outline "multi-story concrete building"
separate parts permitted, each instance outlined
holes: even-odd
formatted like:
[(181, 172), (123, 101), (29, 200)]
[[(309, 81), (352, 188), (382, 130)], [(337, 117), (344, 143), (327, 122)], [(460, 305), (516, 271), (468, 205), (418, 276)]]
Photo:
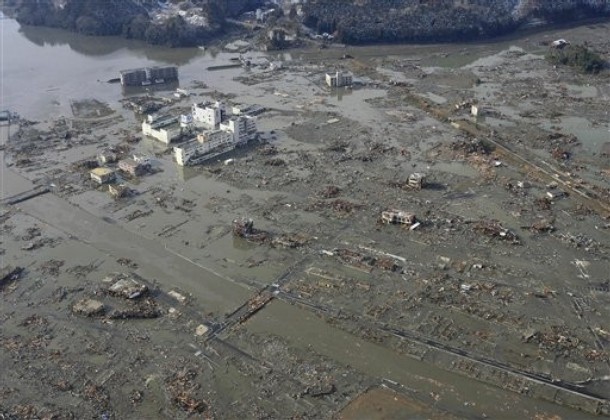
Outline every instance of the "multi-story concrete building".
[(169, 116), (163, 116), (161, 117), (153, 115), (149, 115), (146, 120), (142, 124), (142, 131), (144, 135), (154, 138), (166, 144), (170, 144), (174, 140), (182, 135), (182, 128), (177, 117)]
[(241, 145), (245, 144), (254, 138), (257, 132), (256, 122), (256, 118), (251, 116), (237, 116), (223, 122), (219, 126), (221, 130), (231, 133), (233, 136), (233, 140), (237, 145)]
[(120, 81), (123, 86), (142, 86), (142, 83), (147, 80), (147, 76), (146, 72), (144, 68), (140, 69), (124, 70), (120, 72)]
[(148, 166), (139, 162), (134, 159), (126, 159), (119, 161), (118, 166), (119, 169), (133, 177), (140, 176), (147, 172)]
[(333, 73), (326, 73), (326, 82), (329, 87), (339, 87), (348, 86), (352, 85), (353, 81), (353, 77), (351, 73), (346, 73), (339, 71)]
[(178, 80), (178, 71), (177, 67), (173, 66), (166, 66), (164, 67), (150, 67), (146, 68), (148, 79), (155, 83), (166, 83), (166, 82)]
[(167, 66), (165, 67), (148, 67), (136, 69), (124, 70), (120, 72), (120, 81), (123, 86), (144, 86), (154, 84), (165, 83), (178, 80), (178, 69), (174, 66)]
[(219, 102), (211, 103), (213, 102), (204, 102), (197, 104), (193, 104), (191, 109), (193, 121), (197, 124), (198, 123), (209, 129), (216, 129), (226, 114), (225, 108), (223, 104)]
[(232, 133), (221, 130), (211, 130), (198, 135), (196, 140), (192, 140), (174, 148), (174, 156), (178, 165), (183, 166), (194, 165), (210, 159), (219, 155), (235, 149), (235, 144)]
[(197, 135), (197, 140), (190, 141), (174, 148), (174, 155), (177, 163), (181, 166), (194, 165), (205, 161), (232, 150), (236, 147), (243, 145), (255, 138), (257, 131), (255, 118), (248, 116), (234, 117), (219, 124), (219, 129), (207, 130)]

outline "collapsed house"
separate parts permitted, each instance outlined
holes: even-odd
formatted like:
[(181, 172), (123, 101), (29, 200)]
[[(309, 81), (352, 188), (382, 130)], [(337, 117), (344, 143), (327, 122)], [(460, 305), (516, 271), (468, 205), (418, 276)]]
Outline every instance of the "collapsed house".
[(100, 185), (110, 183), (115, 181), (116, 177), (115, 171), (109, 168), (101, 167), (94, 169), (90, 171), (90, 176), (93, 181)]
[(116, 184), (114, 185), (109, 185), (109, 187), (108, 191), (111, 197), (116, 200), (130, 195), (131, 193), (131, 189), (127, 186), (123, 184)]
[(140, 176), (144, 174), (148, 171), (150, 165), (134, 159), (124, 159), (118, 162), (118, 168), (125, 173), (133, 177)]
[(233, 235), (237, 237), (246, 239), (250, 241), (257, 242), (263, 242), (268, 239), (268, 235), (266, 232), (255, 229), (253, 220), (249, 218), (238, 218), (233, 221)]
[(407, 182), (407, 186), (414, 189), (421, 189), (425, 187), (425, 182), (426, 178), (425, 174), (421, 173), (414, 173), (410, 175), (409, 176)]
[(388, 211), (383, 211), (381, 215), (381, 219), (383, 223), (392, 224), (397, 224), (412, 225), (416, 222), (416, 218), (414, 214), (410, 213), (400, 210), (386, 210)]

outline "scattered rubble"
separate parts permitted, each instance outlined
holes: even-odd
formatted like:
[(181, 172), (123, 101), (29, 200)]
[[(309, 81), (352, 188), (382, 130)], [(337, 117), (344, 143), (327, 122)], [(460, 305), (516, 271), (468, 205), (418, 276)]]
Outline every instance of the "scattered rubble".
[(108, 318), (113, 319), (139, 319), (156, 318), (162, 315), (157, 303), (151, 297), (146, 297), (146, 298), (130, 300), (129, 303), (122, 306), (116, 307), (107, 314)]
[(172, 291), (168, 292), (168, 295), (175, 299), (179, 302), (183, 304), (184, 304), (187, 302), (187, 298), (185, 295), (178, 292), (174, 290), (170, 290)]
[(517, 235), (511, 231), (505, 228), (497, 221), (491, 220), (487, 221), (483, 221), (475, 222), (473, 226), (474, 231), (487, 236), (509, 242), (513, 244), (520, 244), (520, 241)]
[(277, 247), (290, 248), (296, 248), (301, 247), (305, 245), (310, 242), (311, 238), (308, 234), (296, 233), (294, 234), (282, 234), (276, 237), (272, 241), (272, 245)]
[(556, 229), (555, 228), (552, 221), (547, 219), (542, 219), (537, 221), (532, 224), (530, 229), (533, 231), (540, 233), (552, 232)]
[(113, 284), (108, 289), (108, 293), (114, 296), (121, 297), (127, 299), (135, 299), (144, 296), (148, 291), (148, 287), (132, 277), (124, 274), (119, 274), (121, 275), (113, 276), (112, 280)]
[(337, 256), (339, 260), (349, 266), (366, 272), (370, 272), (375, 268), (379, 268), (386, 271), (396, 272), (401, 270), (401, 266), (398, 265), (395, 260), (389, 257), (376, 257), (357, 251), (352, 250), (350, 249), (343, 248), (334, 250), (331, 254)]
[(344, 214), (344, 215), (352, 213), (355, 210), (360, 208), (362, 205), (355, 203), (342, 199), (336, 199), (331, 201), (317, 201), (310, 205), (305, 209), (308, 211), (319, 211), (328, 208), (332, 209), (335, 213)]
[(269, 236), (267, 232), (261, 231), (254, 228), (254, 223), (253, 219), (243, 218), (233, 220), (233, 235), (240, 238), (243, 238), (249, 241), (261, 243), (266, 241)]
[(133, 270), (137, 269), (138, 268), (138, 264), (131, 260), (131, 259), (123, 257), (121, 257), (116, 260), (116, 261), (119, 265), (127, 267)]
[(53, 260), (53, 259), (45, 262), (40, 265), (38, 269), (42, 274), (48, 275), (55, 276), (59, 275), (61, 267), (63, 266), (65, 262), (60, 260)]
[(175, 404), (187, 413), (202, 413), (210, 409), (208, 403), (199, 396), (199, 390), (201, 387), (196, 380), (197, 372), (183, 368), (165, 381), (167, 391), (173, 404)]
[(10, 266), (5, 266), (1, 269), (0, 274), (0, 288), (5, 286), (5, 285), (18, 279), (19, 279), (24, 271), (24, 268), (18, 266), (14, 267), (9, 265)]
[(86, 298), (79, 301), (74, 304), (71, 310), (76, 314), (82, 315), (88, 317), (95, 317), (104, 315), (105, 311), (105, 308), (103, 303), (97, 300), (91, 299)]
[(415, 215), (401, 210), (388, 210), (381, 213), (381, 219), (383, 223), (392, 224), (398, 224), (413, 225), (416, 221)]
[(339, 187), (330, 185), (331, 186), (328, 186), (323, 190), (319, 193), (320, 197), (327, 199), (337, 197), (340, 193), (341, 191)]

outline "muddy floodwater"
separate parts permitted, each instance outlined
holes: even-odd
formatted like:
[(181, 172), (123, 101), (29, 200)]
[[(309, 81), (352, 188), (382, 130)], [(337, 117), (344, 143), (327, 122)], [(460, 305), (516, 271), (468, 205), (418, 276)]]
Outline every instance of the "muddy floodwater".
[[(484, 418), (587, 419), (610, 415), (610, 294), (608, 288), (610, 213), (610, 144), (608, 71), (592, 76), (549, 64), (544, 57), (549, 42), (559, 37), (590, 45), (606, 59), (610, 58), (610, 23), (599, 23), (478, 44), (311, 48), (269, 53), (250, 51), (244, 54), (257, 65), (212, 71), (207, 68), (234, 63), (238, 55), (219, 48), (168, 49), (117, 38), (86, 37), (58, 30), (22, 26), (7, 17), (1, 20), (1, 107), (19, 116), (1, 124), (0, 291), (0, 418)], [(155, 106), (157, 113), (179, 115), (203, 100), (219, 100), (231, 106), (258, 105), (265, 109), (256, 118), (258, 136), (245, 146), (197, 166), (180, 167), (173, 158), (172, 148), (142, 135), (140, 105)], [(107, 83), (125, 69), (157, 65), (178, 65), (179, 84), (158, 88), (123, 90), (120, 84)], [(120, 160), (144, 156), (149, 163), (146, 173), (134, 177), (98, 157), (111, 152)], [(323, 81), (326, 71), (352, 71), (355, 85), (332, 90)], [(113, 187), (92, 183), (90, 171), (98, 165), (117, 172)], [(252, 218), (254, 233), (242, 234), (237, 220)], [(398, 212), (410, 222), (398, 222)]]

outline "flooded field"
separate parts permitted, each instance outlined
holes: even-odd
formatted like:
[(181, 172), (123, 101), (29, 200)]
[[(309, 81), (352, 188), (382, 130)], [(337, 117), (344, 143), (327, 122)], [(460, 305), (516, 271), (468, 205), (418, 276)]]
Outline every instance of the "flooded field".
[[(206, 67), (228, 64), (237, 55), (214, 50), (157, 48), (114, 38), (88, 38), (49, 29), (27, 28), (5, 18), (3, 24), (3, 106), (22, 117), (1, 128), (2, 188), (0, 256), (3, 272), (0, 294), (0, 364), (10, 366), (0, 381), (0, 414), (9, 418), (367, 418), (597, 418), (610, 413), (609, 300), (610, 161), (603, 148), (609, 141), (607, 72), (592, 77), (547, 63), (542, 43), (559, 37), (590, 44), (608, 60), (610, 24), (599, 24), (477, 45), (387, 46), (293, 51), (283, 54), (248, 53), (261, 62), (283, 62), (276, 71), (260, 66), (207, 72)], [(143, 115), (134, 111), (132, 103), (163, 104), (158, 112), (178, 115), (204, 99), (263, 106), (266, 110), (257, 117), (258, 140), (200, 166), (178, 167), (168, 146), (140, 134)], [(89, 178), (90, 163), (109, 148), (121, 159), (137, 155), (150, 159), (150, 171), (140, 176), (117, 175), (129, 194), (117, 199)], [(160, 64), (177, 64), (186, 98), (169, 90), (122, 90), (120, 85), (105, 83), (123, 69)], [(326, 71), (351, 70), (358, 84), (332, 91), (323, 83)], [(234, 219), (251, 218), (261, 240), (252, 241), (234, 234)], [(394, 223), (398, 214), (411, 214), (410, 223)], [(424, 181), (413, 188), (413, 174), (425, 174)], [(480, 117), (471, 116), (471, 105), (479, 106)]]

